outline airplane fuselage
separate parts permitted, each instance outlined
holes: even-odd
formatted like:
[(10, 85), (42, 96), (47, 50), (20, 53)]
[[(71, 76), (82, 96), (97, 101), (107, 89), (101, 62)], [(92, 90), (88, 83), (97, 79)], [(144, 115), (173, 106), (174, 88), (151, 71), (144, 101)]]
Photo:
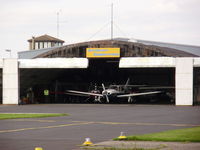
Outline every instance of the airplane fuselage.
[(110, 98), (115, 98), (116, 97), (117, 99), (117, 95), (125, 94), (125, 92), (116, 90), (114, 89), (107, 89), (103, 91), (102, 92), (103, 97), (107, 96), (106, 95)]

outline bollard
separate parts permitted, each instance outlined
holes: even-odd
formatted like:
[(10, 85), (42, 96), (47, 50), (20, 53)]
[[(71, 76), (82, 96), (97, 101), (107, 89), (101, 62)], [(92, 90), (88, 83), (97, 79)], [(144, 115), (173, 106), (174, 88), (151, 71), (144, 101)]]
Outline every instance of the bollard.
[(128, 138), (124, 135), (124, 132), (121, 132), (119, 137), (117, 138), (120, 140), (124, 140)]
[(35, 150), (43, 150), (43, 148), (41, 147), (36, 147)]
[(92, 146), (93, 144), (90, 139), (91, 138), (85, 138), (85, 142), (81, 145), (86, 146)]

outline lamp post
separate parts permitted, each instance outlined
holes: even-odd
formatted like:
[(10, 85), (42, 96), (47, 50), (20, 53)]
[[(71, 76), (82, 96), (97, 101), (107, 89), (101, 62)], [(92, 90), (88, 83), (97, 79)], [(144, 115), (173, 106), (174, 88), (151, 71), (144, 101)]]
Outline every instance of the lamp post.
[(9, 55), (11, 59), (11, 50), (9, 49), (7, 49), (4, 51), (9, 52), (10, 55)]

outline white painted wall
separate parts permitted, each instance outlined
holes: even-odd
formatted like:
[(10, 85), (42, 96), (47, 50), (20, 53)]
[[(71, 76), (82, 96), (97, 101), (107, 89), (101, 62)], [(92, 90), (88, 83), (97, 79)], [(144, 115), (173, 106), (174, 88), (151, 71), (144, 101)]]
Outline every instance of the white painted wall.
[(175, 85), (176, 89), (175, 94), (176, 92), (176, 105), (193, 105), (193, 58), (176, 58), (176, 81)]
[(194, 58), (193, 67), (200, 67), (200, 57), (194, 57), (193, 60)]
[(171, 57), (123, 57), (120, 59), (119, 68), (143, 68), (148, 67), (146, 68), (151, 67), (175, 67), (175, 58)]
[(4, 59), (3, 62), (3, 104), (18, 104), (19, 96), (19, 92), (18, 75), (18, 60), (16, 59)]
[(88, 66), (88, 59), (86, 58), (38, 58), (36, 59), (19, 59), (19, 68), (87, 68)]

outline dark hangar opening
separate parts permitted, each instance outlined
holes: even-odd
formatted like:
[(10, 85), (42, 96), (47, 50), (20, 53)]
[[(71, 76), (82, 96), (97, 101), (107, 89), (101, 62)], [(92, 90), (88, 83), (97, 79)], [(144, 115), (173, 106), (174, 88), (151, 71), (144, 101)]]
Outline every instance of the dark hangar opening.
[[(101, 91), (102, 89), (101, 83), (104, 83), (106, 87), (111, 84), (125, 84), (128, 78), (130, 78), (130, 84), (137, 85), (169, 86), (175, 86), (175, 69), (171, 68), (140, 68), (136, 69), (130, 68), (119, 68), (119, 59), (89, 59), (89, 64), (88, 68), (84, 69), (20, 69), (20, 99), (24, 99), (26, 103), (87, 103), (92, 101), (86, 101), (87, 97), (82, 97), (69, 95), (65, 94), (67, 90), (89, 91), (94, 89), (94, 87), (96, 84)], [(158, 101), (152, 101), (155, 103), (170, 103), (169, 99), (166, 99), (166, 97), (159, 97)], [(139, 97), (137, 103), (149, 103), (153, 102)], [(44, 90), (49, 89), (49, 95), (47, 96), (44, 95)], [(166, 91), (174, 94), (174, 88)], [(152, 91), (159, 90), (157, 89), (152, 89)], [(154, 99), (151, 96), (150, 99)], [(127, 103), (127, 101), (124, 102)]]
[(195, 105), (199, 105), (200, 103), (200, 67), (194, 67), (193, 72), (194, 70), (193, 77), (193, 83), (194, 81), (193, 88), (193, 96), (194, 94), (193, 99), (193, 104)]
[(2, 73), (2, 69), (0, 69), (0, 104), (2, 104), (2, 97), (3, 99), (2, 94), (2, 89), (3, 91), (2, 87), (2, 83), (3, 85), (2, 80), (3, 76)]
[(96, 84), (101, 85), (102, 83), (106, 84), (110, 84), (117, 81), (118, 80), (119, 68), (119, 59), (89, 59), (89, 66), (87, 70), (88, 78), (90, 81), (88, 82), (95, 82)]

